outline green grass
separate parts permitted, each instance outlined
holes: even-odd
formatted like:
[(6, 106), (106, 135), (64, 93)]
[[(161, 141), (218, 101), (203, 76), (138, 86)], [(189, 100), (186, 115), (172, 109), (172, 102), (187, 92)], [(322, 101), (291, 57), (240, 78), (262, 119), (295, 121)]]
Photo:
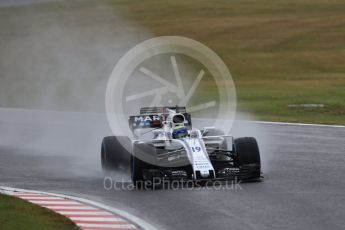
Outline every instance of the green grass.
[[(240, 110), (254, 113), (260, 120), (335, 124), (345, 124), (345, 1), (339, 0), (295, 0), (291, 1), (273, 0), (256, 1), (252, 0), (217, 0), (213, 1), (205, 0), (193, 1), (177, 0), (171, 1), (149, 0), (145, 1), (133, 0), (127, 1), (112, 1), (115, 7), (121, 6), (132, 21), (146, 28), (156, 36), (171, 35), (186, 36), (197, 40), (205, 44), (215, 51), (225, 62), (231, 71), (236, 84), (238, 96), (238, 103)], [(303, 104), (312, 103), (325, 104), (324, 108), (307, 109), (299, 108), (289, 108), (288, 104)]]
[(20, 199), (5, 195), (0, 194), (0, 229), (3, 230), (46, 230), (79, 229), (72, 221), (64, 217), (49, 210), (30, 203)]

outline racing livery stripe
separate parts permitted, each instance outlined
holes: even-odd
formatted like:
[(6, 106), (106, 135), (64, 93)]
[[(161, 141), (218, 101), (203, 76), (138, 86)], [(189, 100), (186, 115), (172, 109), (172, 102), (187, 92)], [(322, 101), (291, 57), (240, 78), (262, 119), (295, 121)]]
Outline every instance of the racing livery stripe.
[(61, 197), (51, 195), (35, 193), (25, 192), (17, 192), (13, 191), (8, 194), (22, 199), (51, 210), (72, 220), (80, 229), (84, 230), (88, 230), (92, 229), (96, 230), (100, 229), (105, 230), (110, 229), (114, 230), (127, 229), (140, 229), (136, 224), (132, 223), (126, 219), (121, 216), (80, 202)]

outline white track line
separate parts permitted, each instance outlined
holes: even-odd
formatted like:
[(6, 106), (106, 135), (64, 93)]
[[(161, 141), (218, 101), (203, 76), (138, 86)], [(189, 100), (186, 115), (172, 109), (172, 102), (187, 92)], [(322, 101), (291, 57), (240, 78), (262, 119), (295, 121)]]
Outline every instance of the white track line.
[[(300, 123), (279, 122), (264, 121), (248, 120), (242, 120), (238, 119), (240, 120), (234, 120), (234, 123), (244, 123), (261, 124), (274, 125), (293, 126), (305, 126), (318, 127), (322, 127), (339, 128), (345, 128), (345, 125), (334, 125), (318, 124)], [(212, 121), (212, 119), (208, 118), (202, 118), (194, 117), (193, 120), (200, 121)], [(226, 121), (226, 119), (219, 119), (222, 120)]]
[[(134, 224), (137, 224), (141, 229), (148, 230), (156, 230), (153, 226), (142, 220), (128, 213), (118, 209), (85, 199), (76, 197), (43, 192), (5, 187), (0, 187), (0, 193), (11, 195), (24, 199), (50, 209), (58, 213), (65, 215), (72, 220), (83, 229), (103, 229), (107, 228), (114, 229), (138, 229)], [(59, 197), (65, 200), (62, 201), (38, 200), (38, 204), (37, 199), (44, 197), (50, 197), (48, 196)], [(32, 202), (27, 198), (33, 198)], [(126, 220), (132, 221), (132, 224)]]
[(279, 122), (261, 121), (257, 121), (243, 120), (239, 121), (241, 122), (254, 123), (261, 124), (278, 125), (296, 126), (303, 126), (320, 127), (324, 127), (341, 128), (345, 128), (345, 126), (343, 125), (333, 125), (317, 124), (299, 123), (293, 123), (283, 122)]

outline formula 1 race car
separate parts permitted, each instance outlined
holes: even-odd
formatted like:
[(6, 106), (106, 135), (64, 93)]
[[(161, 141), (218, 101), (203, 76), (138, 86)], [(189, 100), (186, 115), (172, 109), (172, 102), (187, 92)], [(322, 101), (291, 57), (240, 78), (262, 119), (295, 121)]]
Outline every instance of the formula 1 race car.
[[(134, 185), (144, 182), (151, 181), (158, 179), (162, 181), (171, 180), (191, 180), (195, 181), (210, 180), (231, 180), (235, 179), (246, 180), (259, 179), (261, 175), (261, 167), (259, 149), (255, 138), (251, 137), (245, 137), (234, 139), (232, 136), (226, 135), (220, 130), (210, 127), (199, 130), (192, 128), (191, 116), (186, 111), (186, 107), (146, 107), (140, 109), (140, 116), (129, 116), (129, 126), (137, 140), (131, 140), (127, 137), (121, 136), (110, 136), (103, 139), (101, 150), (101, 161), (103, 170), (122, 169), (129, 168)], [(147, 133), (151, 133), (151, 138), (144, 138)]]

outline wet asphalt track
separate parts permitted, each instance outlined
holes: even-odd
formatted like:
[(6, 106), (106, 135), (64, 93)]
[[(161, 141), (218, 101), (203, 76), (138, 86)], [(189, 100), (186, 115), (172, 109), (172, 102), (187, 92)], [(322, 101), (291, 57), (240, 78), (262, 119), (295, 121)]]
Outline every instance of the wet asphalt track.
[[(103, 176), (100, 170), (99, 153), (99, 145), (103, 136), (110, 134), (105, 118), (97, 114), (59, 113), (5, 109), (0, 109), (0, 185), (22, 188), (40, 190), (79, 196), (101, 202), (122, 209), (140, 217), (160, 229), (343, 229), (345, 222), (345, 179), (345, 128), (293, 126), (262, 124), (235, 123), (234, 136), (250, 135), (252, 132), (257, 138), (261, 148), (265, 179), (260, 183), (251, 183), (241, 184), (241, 190), (211, 189), (188, 190), (126, 191), (105, 190), (103, 184)], [(122, 175), (112, 177), (116, 180), (121, 180)], [(124, 181), (129, 178), (124, 174)]]

